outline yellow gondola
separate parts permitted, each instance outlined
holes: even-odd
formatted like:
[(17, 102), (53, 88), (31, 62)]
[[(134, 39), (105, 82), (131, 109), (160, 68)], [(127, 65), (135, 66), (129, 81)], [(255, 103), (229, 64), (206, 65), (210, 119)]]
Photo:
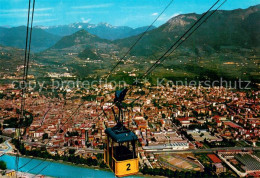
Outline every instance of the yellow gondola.
[(139, 171), (139, 158), (137, 157), (136, 150), (136, 142), (138, 138), (137, 137), (134, 133), (125, 127), (120, 120), (121, 116), (123, 121), (123, 115), (121, 107), (121, 103), (124, 98), (125, 95), (127, 90), (123, 90), (123, 91), (116, 92), (116, 95), (115, 102), (119, 109), (119, 116), (117, 120), (117, 124), (116, 126), (112, 128), (108, 128), (105, 130), (106, 136), (106, 142), (104, 150), (104, 161), (110, 168), (115, 174), (117, 177), (121, 177), (126, 176), (137, 174)]

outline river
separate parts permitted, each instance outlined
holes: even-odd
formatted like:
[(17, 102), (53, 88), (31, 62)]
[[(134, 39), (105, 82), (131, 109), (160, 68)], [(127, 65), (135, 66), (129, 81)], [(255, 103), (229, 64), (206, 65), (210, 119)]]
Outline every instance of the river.
[[(113, 173), (111, 172), (93, 169), (76, 166), (65, 164), (55, 162), (45, 161), (37, 167), (36, 166), (43, 160), (37, 159), (33, 159), (31, 162), (19, 170), (19, 171), (23, 172), (27, 172), (33, 174), (39, 174), (53, 177), (72, 178), (76, 177), (74, 178), (95, 177), (102, 177), (104, 178), (115, 177)], [(16, 157), (14, 156), (8, 155), (4, 155), (0, 157), (0, 160), (2, 160), (6, 162), (8, 170), (9, 169), (16, 169), (15, 163)], [(20, 167), (28, 162), (31, 158), (21, 157), (19, 159), (19, 167)], [(135, 178), (137, 177), (135, 176), (131, 176)], [(31, 169), (35, 167), (37, 168), (33, 169)]]

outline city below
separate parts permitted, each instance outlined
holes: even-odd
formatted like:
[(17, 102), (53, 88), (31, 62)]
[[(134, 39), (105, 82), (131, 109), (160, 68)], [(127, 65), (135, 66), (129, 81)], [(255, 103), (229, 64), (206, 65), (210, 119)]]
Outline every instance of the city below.
[[(165, 168), (172, 170), (198, 172), (206, 172), (213, 175), (240, 176), (259, 176), (260, 171), (259, 144), (259, 127), (260, 123), (259, 112), (260, 107), (258, 97), (260, 92), (254, 91), (238, 91), (221, 87), (206, 88), (202, 87), (172, 86), (151, 86), (148, 82), (130, 92), (125, 101), (124, 118), (123, 123), (138, 136), (138, 153), (140, 168), (148, 172), (157, 168)], [(36, 91), (28, 92), (26, 96), (26, 121), (21, 129), (22, 137), (22, 146), (19, 151), (28, 156), (63, 159), (64, 161), (78, 163), (75, 158), (79, 157), (88, 160), (90, 166), (106, 168), (102, 162), (105, 136), (105, 129), (115, 126), (116, 122), (112, 110), (114, 91), (111, 85), (106, 85), (87, 90), (77, 89), (61, 89), (55, 95), (51, 92), (40, 93)], [(10, 84), (1, 86), (0, 91), (1, 98), (0, 103), (1, 132), (7, 138), (16, 136), (18, 132), (16, 125), (20, 110), (20, 90), (13, 90), (14, 86)], [(13, 154), (17, 151), (16, 144), (12, 140), (12, 149), (6, 154)], [(116, 113), (119, 112), (114, 108)]]

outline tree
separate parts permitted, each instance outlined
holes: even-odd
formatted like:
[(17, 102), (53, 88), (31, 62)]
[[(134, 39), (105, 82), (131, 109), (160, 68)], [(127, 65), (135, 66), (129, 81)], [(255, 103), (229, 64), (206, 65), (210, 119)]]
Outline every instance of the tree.
[(1, 170), (5, 170), (7, 167), (5, 162), (4, 161), (0, 161), (0, 168)]
[(68, 137), (79, 136), (79, 134), (76, 130), (75, 132), (70, 132), (68, 131), (65, 136)]
[(44, 133), (42, 137), (43, 141), (45, 139), (48, 139), (48, 134), (46, 133)]
[(151, 141), (156, 142), (156, 140), (153, 136), (151, 139)]
[(74, 154), (76, 150), (74, 149), (69, 149), (69, 153), (70, 155)]
[(4, 142), (4, 139), (2, 138), (0, 138), (0, 144)]
[(103, 159), (104, 155), (100, 153), (99, 152), (96, 156), (98, 160), (99, 160)]
[(79, 145), (78, 141), (77, 140), (73, 143), (75, 143), (75, 145)]
[(103, 162), (105, 161), (102, 161), (99, 166), (101, 167), (99, 168), (104, 168), (102, 169), (107, 168), (107, 165)]

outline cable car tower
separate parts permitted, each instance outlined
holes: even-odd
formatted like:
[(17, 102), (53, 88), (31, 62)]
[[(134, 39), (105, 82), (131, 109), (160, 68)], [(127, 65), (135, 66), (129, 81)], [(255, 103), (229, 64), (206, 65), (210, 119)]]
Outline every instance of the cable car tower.
[(121, 177), (126, 176), (137, 174), (139, 171), (139, 159), (136, 154), (136, 146), (137, 136), (131, 131), (123, 125), (123, 118), (122, 101), (124, 100), (127, 90), (125, 89), (120, 91), (116, 91), (115, 96), (114, 102), (118, 108), (119, 112), (118, 117), (113, 110), (117, 124), (112, 128), (108, 128), (105, 130), (106, 136), (106, 142), (104, 150), (104, 161), (108, 166), (114, 172), (117, 177)]

